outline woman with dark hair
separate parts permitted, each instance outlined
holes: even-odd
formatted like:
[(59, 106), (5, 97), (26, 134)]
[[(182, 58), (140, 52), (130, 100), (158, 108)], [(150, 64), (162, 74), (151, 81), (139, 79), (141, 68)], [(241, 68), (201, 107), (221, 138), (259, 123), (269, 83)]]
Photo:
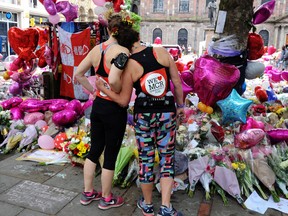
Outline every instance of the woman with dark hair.
[[(112, 101), (109, 97), (99, 90), (94, 89), (85, 75), (86, 71), (91, 67), (95, 67), (95, 73), (105, 81), (105, 86), (115, 92), (119, 92), (121, 88), (120, 76), (128, 60), (129, 52), (134, 42), (138, 41), (139, 33), (133, 29), (131, 21), (127, 18), (130, 14), (122, 13), (110, 13), (107, 15), (109, 39), (106, 41), (94, 47), (80, 64), (77, 69), (75, 77), (81, 84), (85, 88), (96, 97), (93, 103), (92, 109), (90, 117), (91, 123), (91, 148), (84, 164), (84, 191), (81, 197), (80, 203), (84, 205), (88, 205), (94, 200), (100, 200), (98, 207), (103, 210), (114, 207), (118, 207), (124, 204), (123, 198), (115, 196), (111, 193), (116, 159), (122, 143), (127, 121), (127, 107), (122, 107)], [(93, 182), (95, 175), (96, 163), (104, 150), (104, 160), (101, 177), (102, 191), (98, 193), (94, 188)]]
[[(137, 97), (134, 104), (134, 117), (135, 123), (134, 128), (137, 141), (139, 156), (139, 179), (143, 195), (139, 200), (137, 205), (142, 211), (143, 215), (154, 215), (154, 210), (152, 196), (152, 192), (154, 188), (154, 175), (153, 171), (156, 149), (158, 149), (160, 160), (160, 179), (162, 203), (159, 210), (158, 215), (168, 216), (169, 215), (178, 216), (183, 215), (174, 209), (170, 202), (171, 194), (174, 181), (175, 144), (176, 128), (176, 119), (180, 120), (184, 115), (183, 90), (181, 81), (174, 61), (167, 50), (163, 47), (148, 47), (144, 46), (138, 41), (133, 45), (128, 63), (123, 74), (123, 83), (121, 92), (118, 94), (106, 88), (101, 78), (96, 78), (96, 86), (121, 106), (125, 107), (129, 102), (133, 87), (135, 88)], [(171, 91), (170, 84), (170, 79), (174, 86), (174, 96)]]

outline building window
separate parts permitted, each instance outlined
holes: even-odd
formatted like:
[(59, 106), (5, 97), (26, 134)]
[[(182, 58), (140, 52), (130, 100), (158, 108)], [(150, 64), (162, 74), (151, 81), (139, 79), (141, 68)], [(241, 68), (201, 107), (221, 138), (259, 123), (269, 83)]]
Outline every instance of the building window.
[(189, 12), (189, 0), (180, 0), (179, 5), (179, 12)]
[(155, 30), (154, 28), (153, 35), (153, 41), (152, 39), (153, 43), (157, 37), (161, 38), (162, 41), (162, 30), (160, 28), (156, 28)]
[(269, 42), (269, 32), (266, 30), (262, 30), (259, 32), (259, 36), (260, 34), (264, 42), (264, 46), (268, 46)]
[(138, 14), (138, 9), (137, 5), (133, 4), (132, 7), (131, 11), (135, 13), (136, 14)]
[(154, 0), (153, 7), (153, 12), (163, 12), (164, 11), (163, 6), (163, 0)]

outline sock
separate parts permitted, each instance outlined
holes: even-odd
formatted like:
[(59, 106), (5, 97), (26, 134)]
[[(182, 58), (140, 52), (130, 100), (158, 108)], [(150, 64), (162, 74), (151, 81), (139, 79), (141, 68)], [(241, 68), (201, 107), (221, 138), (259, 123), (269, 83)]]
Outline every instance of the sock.
[(104, 197), (104, 199), (106, 202), (110, 201), (112, 197), (112, 192), (108, 197)]
[(92, 196), (94, 191), (94, 190), (91, 192), (85, 192), (84, 191), (85, 195), (90, 196)]

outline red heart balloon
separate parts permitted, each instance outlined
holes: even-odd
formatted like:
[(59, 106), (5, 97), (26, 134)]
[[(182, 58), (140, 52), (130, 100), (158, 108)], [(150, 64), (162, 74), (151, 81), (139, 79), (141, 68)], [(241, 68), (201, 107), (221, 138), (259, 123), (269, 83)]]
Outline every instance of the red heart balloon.
[(39, 35), (38, 31), (36, 29), (32, 28), (25, 29), (23, 30), (17, 27), (11, 27), (8, 31), (8, 39), (10, 44), (12, 48), (19, 57), (27, 61), (29, 61), (34, 58), (36, 58), (34, 51), (38, 45)]

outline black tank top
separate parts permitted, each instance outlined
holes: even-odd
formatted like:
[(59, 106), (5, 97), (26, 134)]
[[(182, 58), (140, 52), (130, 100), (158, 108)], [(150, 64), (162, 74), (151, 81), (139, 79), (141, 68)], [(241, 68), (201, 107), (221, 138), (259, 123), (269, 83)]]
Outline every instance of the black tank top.
[[(153, 47), (148, 47), (143, 50), (130, 56), (130, 58), (138, 62), (143, 68), (143, 74), (140, 79), (135, 82), (133, 86), (135, 88), (137, 97), (135, 101), (134, 108), (135, 113), (171, 112), (176, 112), (175, 106), (174, 97), (170, 89), (170, 77), (169, 68), (160, 64), (155, 57), (153, 51)], [(148, 107), (143, 105), (143, 101), (146, 105), (148, 102)], [(150, 107), (149, 103), (151, 103)]]

